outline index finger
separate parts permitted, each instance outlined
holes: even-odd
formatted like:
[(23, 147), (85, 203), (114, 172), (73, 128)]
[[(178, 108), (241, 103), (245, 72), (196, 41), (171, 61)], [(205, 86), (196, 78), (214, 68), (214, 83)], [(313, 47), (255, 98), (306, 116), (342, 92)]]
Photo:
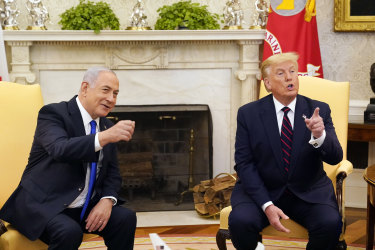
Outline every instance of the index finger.
[(288, 228), (284, 227), (282, 223), (280, 222), (282, 221), (278, 221), (276, 225), (275, 226), (275, 227), (277, 230), (282, 232), (289, 233), (290, 231)]
[(320, 108), (318, 107), (316, 108), (315, 109), (313, 115), (313, 117), (319, 117), (319, 112)]

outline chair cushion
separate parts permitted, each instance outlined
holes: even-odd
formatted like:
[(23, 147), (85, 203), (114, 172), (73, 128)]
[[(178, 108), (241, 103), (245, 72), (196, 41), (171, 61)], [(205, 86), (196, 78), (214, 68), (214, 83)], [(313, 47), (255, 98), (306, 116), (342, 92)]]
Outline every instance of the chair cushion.
[[(30, 240), (20, 233), (12, 226), (8, 223), (6, 222), (4, 223), (8, 231), (1, 235), (0, 240), (0, 250), (45, 250), (49, 247), (48, 246), (40, 240), (32, 241)], [(85, 241), (98, 237), (98, 235), (92, 234), (84, 234), (83, 241)]]
[(1, 235), (0, 240), (0, 249), (3, 250), (19, 250), (23, 249), (32, 250), (45, 250), (49, 247), (46, 244), (39, 240), (33, 241), (31, 241), (12, 227), (13, 226), (7, 225), (7, 227), (8, 231)]
[(290, 233), (281, 232), (276, 230), (275, 228), (270, 225), (263, 229), (264, 230), (260, 233), (263, 235), (278, 236), (282, 237), (295, 238), (299, 238), (304, 239), (308, 238), (308, 231), (302, 226), (296, 222), (291, 219), (287, 219), (289, 220), (281, 220), (282, 225), (290, 230)]
[[(290, 219), (286, 220), (282, 220), (281, 223), (287, 228), (291, 230), (291, 232), (290, 233), (286, 233), (280, 232), (275, 229), (271, 226), (266, 226), (261, 233), (263, 235), (279, 236), (283, 237), (296, 238), (300, 238), (304, 239), (308, 238), (308, 233), (306, 229), (294, 221)], [(232, 210), (232, 209), (233, 208), (230, 206), (223, 208), (220, 213), (220, 229), (223, 229), (228, 230), (228, 219), (229, 215)]]

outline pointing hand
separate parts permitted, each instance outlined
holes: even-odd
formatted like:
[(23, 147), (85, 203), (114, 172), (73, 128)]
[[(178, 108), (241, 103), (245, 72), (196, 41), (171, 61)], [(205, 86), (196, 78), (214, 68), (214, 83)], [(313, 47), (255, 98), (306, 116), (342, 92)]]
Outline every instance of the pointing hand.
[(318, 138), (322, 136), (325, 128), (324, 123), (322, 118), (319, 114), (319, 107), (316, 107), (313, 114), (311, 117), (312, 118), (306, 118), (305, 121), (307, 127), (312, 133), (314, 138)]

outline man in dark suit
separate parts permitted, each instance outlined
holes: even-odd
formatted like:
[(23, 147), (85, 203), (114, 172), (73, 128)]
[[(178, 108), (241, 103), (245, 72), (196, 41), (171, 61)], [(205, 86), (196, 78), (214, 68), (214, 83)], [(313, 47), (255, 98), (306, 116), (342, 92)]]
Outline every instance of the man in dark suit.
[(323, 169), (322, 160), (333, 165), (338, 163), (342, 160), (343, 154), (342, 149), (337, 138), (330, 114), (330, 107), (325, 103), (310, 99), (298, 94), (299, 85), (298, 76), (298, 55), (294, 53), (285, 53), (271, 56), (262, 63), (261, 70), (265, 86), (272, 94), (254, 102), (242, 106), (238, 111), (235, 150), (235, 169), (239, 178), (235, 186), (231, 197), (232, 211), (229, 217), (229, 228), (234, 246), (240, 250), (256, 249), (258, 236), (261, 230), (270, 224), (279, 231), (290, 232), (282, 224), (281, 219), (291, 218), (308, 229), (309, 237), (307, 248), (316, 250), (333, 249), (338, 241), (342, 224), (332, 183)]
[(46, 105), (39, 112), (37, 126), (28, 162), (19, 185), (0, 211), (0, 218), (11, 223), (16, 229), (32, 241), (39, 238), (49, 245), (49, 249), (59, 249), (64, 250), (77, 249), (81, 243), (84, 232), (90, 232), (102, 236), (108, 248), (114, 250), (133, 249), (134, 237), (136, 225), (136, 214), (130, 210), (117, 205), (118, 193), (121, 186), (121, 178), (118, 167), (115, 143), (119, 141), (129, 141), (134, 131), (135, 123), (128, 120), (120, 121), (114, 125), (105, 117), (115, 105), (117, 96), (119, 92), (119, 80), (113, 71), (102, 67), (95, 67), (87, 70), (82, 81), (78, 96), (73, 97), (70, 101)]

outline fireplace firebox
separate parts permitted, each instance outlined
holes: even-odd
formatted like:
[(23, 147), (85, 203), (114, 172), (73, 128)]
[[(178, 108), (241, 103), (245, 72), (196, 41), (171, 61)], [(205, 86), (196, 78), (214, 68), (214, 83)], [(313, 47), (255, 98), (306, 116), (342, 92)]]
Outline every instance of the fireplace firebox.
[(123, 205), (138, 212), (143, 211), (154, 211), (193, 210), (194, 206), (191, 189), (202, 180), (212, 178), (212, 123), (210, 111), (208, 105), (138, 105), (136, 106), (116, 106), (108, 116), (114, 123), (120, 120), (134, 120), (136, 125), (132, 140), (128, 142), (121, 142), (117, 143), (119, 165), (122, 181), (121, 197), (128, 201)]

